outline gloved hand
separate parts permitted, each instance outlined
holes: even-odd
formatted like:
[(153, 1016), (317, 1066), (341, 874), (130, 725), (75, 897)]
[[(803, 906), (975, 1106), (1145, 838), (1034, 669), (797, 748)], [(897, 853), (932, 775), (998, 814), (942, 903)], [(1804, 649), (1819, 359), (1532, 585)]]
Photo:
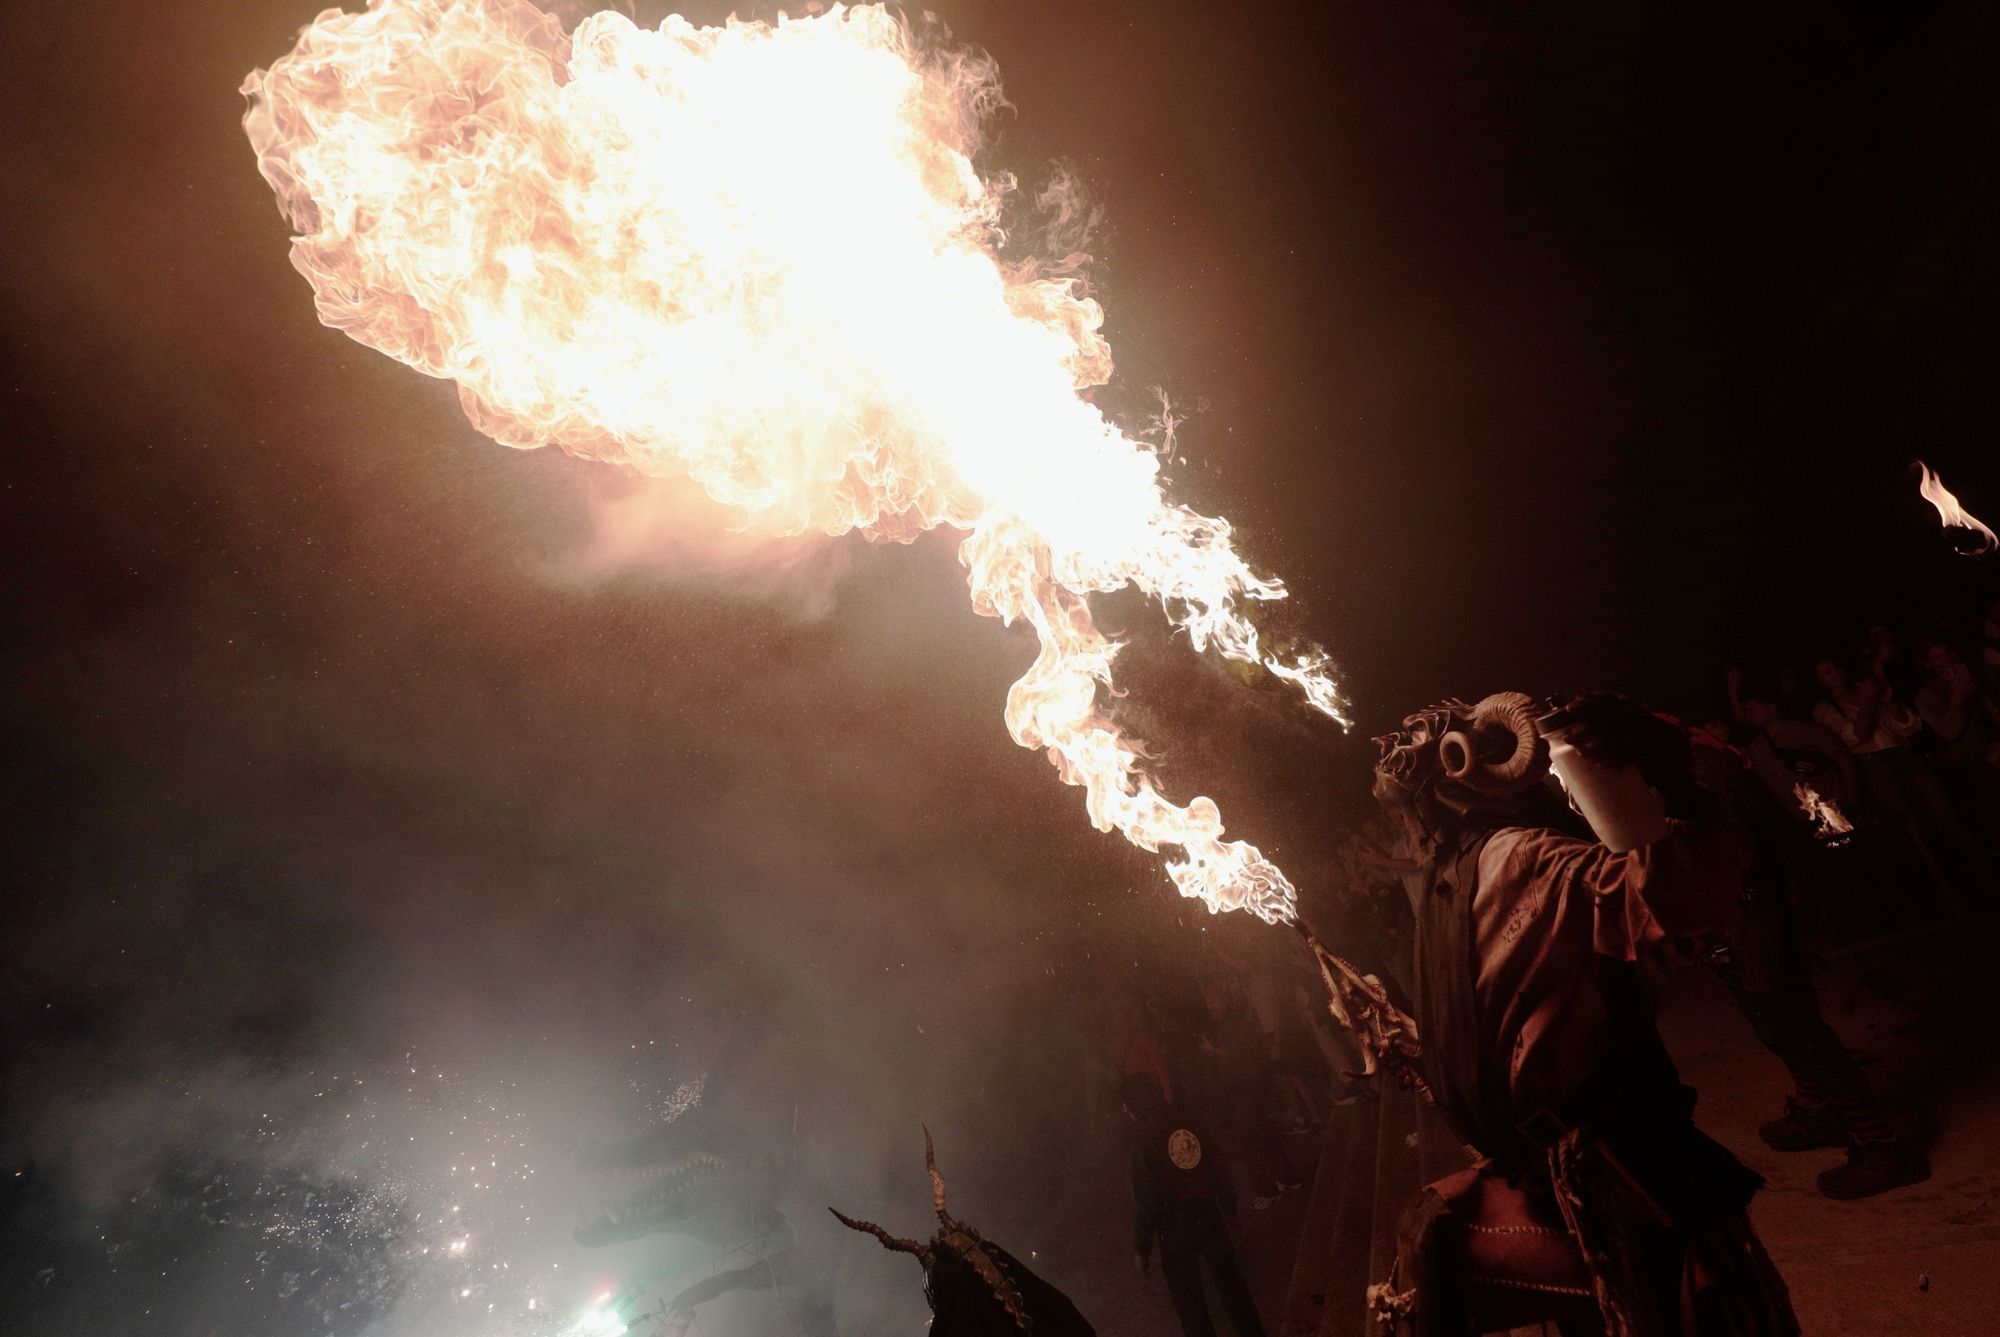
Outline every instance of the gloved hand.
[(1650, 711), (1631, 698), (1616, 693), (1600, 692), (1577, 696), (1560, 712), (1567, 722), (1566, 740), (1591, 761), (1612, 769), (1637, 768), (1648, 784), (1664, 797), (1669, 817), (1684, 818), (1695, 816), (1706, 807), (1706, 800), (1693, 775), (1691, 750), (1686, 731), (1678, 722)]

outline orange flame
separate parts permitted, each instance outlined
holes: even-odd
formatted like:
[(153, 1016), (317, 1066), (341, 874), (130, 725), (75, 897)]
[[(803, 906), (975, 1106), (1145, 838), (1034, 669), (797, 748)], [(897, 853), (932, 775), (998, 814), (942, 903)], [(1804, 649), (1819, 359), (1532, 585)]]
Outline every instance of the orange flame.
[(1989, 527), (1966, 510), (1951, 491), (1944, 486), (1936, 473), (1920, 460), (1916, 464), (1920, 471), (1920, 494), (1936, 508), (1945, 527), (1966, 529), (1976, 536), (1978, 545), (1968, 550), (1970, 555), (1982, 555), (2000, 547), (2000, 537)]
[(1854, 827), (1835, 802), (1823, 796), (1809, 784), (1797, 782), (1794, 789), (1794, 796), (1802, 811), (1812, 823), (1818, 837), (1827, 838), (1851, 832)]
[(246, 133), (296, 235), (291, 260), (312, 285), (322, 322), (427, 374), (455, 381), (470, 421), (506, 446), (561, 448), (656, 475), (686, 475), (760, 534), (848, 533), (905, 541), (936, 525), (958, 528), (976, 610), (1036, 629), (1041, 652), (1007, 699), (1005, 722), (1019, 745), (1045, 749), (1064, 782), (1083, 787), (1091, 821), (1149, 850), (1175, 849), (1166, 869), (1183, 894), (1278, 921), (1295, 913), (1293, 885), (1253, 845), (1229, 840), (1212, 800), (1168, 801), (1106, 711), (1117, 645), (1095, 627), (1088, 596), (1132, 585), (1153, 598), (1196, 648), (1264, 667), (1343, 724), (1343, 706), (1322, 652), (1286, 660), (1264, 645), (1244, 606), (1287, 593), (1236, 553), (1228, 523), (1169, 501), (1156, 453), (1116, 428), (1083, 394), (1111, 372), (1100, 308), (1062, 268), (999, 259), (1000, 213), (1014, 182), (975, 171), (984, 115), (1001, 101), (992, 62), (968, 50), (924, 47), (882, 6), (835, 7), (819, 17), (697, 27), (676, 16), (647, 32), (616, 12), (591, 15), (571, 33), (526, 0), (373, 0), (364, 14), (322, 13), (285, 57), (246, 79)]

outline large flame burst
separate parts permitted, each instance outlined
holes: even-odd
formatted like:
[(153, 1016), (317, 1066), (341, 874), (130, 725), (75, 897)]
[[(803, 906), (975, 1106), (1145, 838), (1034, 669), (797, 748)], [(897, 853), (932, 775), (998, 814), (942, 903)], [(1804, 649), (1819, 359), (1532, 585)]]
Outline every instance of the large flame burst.
[(1012, 181), (975, 170), (984, 116), (1000, 101), (992, 63), (967, 50), (917, 40), (902, 19), (877, 6), (833, 9), (818, 17), (697, 27), (675, 16), (651, 32), (612, 12), (588, 17), (571, 33), (525, 0), (374, 0), (365, 14), (321, 13), (284, 58), (247, 78), (245, 130), (297, 236), (291, 252), (326, 324), (429, 375), (454, 380), (472, 423), (506, 446), (561, 448), (656, 475), (685, 475), (760, 532), (907, 538), (939, 524), (958, 529), (976, 610), (1036, 629), (1040, 654), (1008, 694), (1005, 723), (1020, 746), (1045, 749), (1065, 782), (1083, 787), (1091, 820), (1149, 850), (1173, 850), (1166, 869), (1183, 894), (1278, 921), (1295, 913), (1293, 886), (1253, 845), (1228, 840), (1213, 801), (1169, 802), (1106, 711), (1116, 645), (1094, 626), (1088, 596), (1133, 585), (1156, 600), (1197, 649), (1264, 666), (1337, 720), (1343, 708), (1322, 654), (1286, 659), (1264, 646), (1244, 607), (1285, 593), (1235, 552), (1228, 524), (1167, 500), (1155, 451), (1116, 428), (1084, 394), (1111, 372), (1100, 307), (1060, 268), (1001, 259), (1000, 211)]

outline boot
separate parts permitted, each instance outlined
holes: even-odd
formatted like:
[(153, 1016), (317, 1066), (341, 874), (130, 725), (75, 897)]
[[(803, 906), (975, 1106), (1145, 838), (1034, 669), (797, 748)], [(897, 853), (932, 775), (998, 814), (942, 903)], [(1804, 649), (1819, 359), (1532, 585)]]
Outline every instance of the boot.
[(1830, 1107), (1802, 1105), (1788, 1096), (1784, 1116), (1760, 1125), (1759, 1134), (1763, 1141), (1773, 1149), (1787, 1152), (1844, 1147), (1849, 1143), (1848, 1121)]
[(1821, 1194), (1836, 1200), (1855, 1200), (1927, 1180), (1932, 1172), (1927, 1157), (1920, 1151), (1899, 1140), (1861, 1144), (1851, 1147), (1846, 1161), (1819, 1174), (1816, 1181)]

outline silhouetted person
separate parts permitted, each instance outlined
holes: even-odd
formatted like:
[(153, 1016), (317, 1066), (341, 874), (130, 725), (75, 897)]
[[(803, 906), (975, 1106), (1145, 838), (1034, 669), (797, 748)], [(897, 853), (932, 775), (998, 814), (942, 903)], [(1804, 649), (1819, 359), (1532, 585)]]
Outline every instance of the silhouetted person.
[(1916, 712), (1899, 700), (1887, 680), (1874, 676), (1855, 683), (1837, 659), (1821, 659), (1815, 673), (1826, 697), (1815, 710), (1815, 720), (1838, 736), (1856, 760), (1866, 801), (1881, 812), (1910, 824), (1934, 855), (1951, 862), (1954, 872), (1981, 890), (1992, 890), (1993, 878), (1986, 856), (1957, 814), (1937, 775), (1909, 744), (1922, 723)]
[(1156, 1242), (1161, 1266), (1184, 1337), (1215, 1337), (1216, 1330), (1203, 1287), (1204, 1266), (1236, 1337), (1262, 1337), (1264, 1330), (1248, 1285), (1226, 1226), (1236, 1201), (1230, 1170), (1215, 1139), (1164, 1097), (1157, 1084), (1143, 1074), (1132, 1074), (1121, 1083), (1121, 1099), (1131, 1122), (1135, 1262), (1142, 1273), (1148, 1270)]
[(1740, 671), (1732, 670), (1728, 679), (1733, 716), (1752, 733), (1744, 748), (1751, 767), (1787, 810), (1805, 816), (1811, 815), (1796, 791), (1802, 784), (1852, 817), (1859, 783), (1855, 763), (1840, 738), (1820, 724), (1787, 717), (1772, 696), (1746, 688)]
[(1135, 1073), (1152, 1077), (1171, 1100), (1174, 1086), (1163, 1047), (1147, 1023), (1143, 1010), (1130, 1000), (1120, 1002), (1113, 1013), (1109, 1055), (1116, 1079), (1120, 1081)]
[(1991, 767), (2000, 764), (2000, 740), (1976, 676), (1954, 647), (1942, 639), (1919, 642), (1919, 661), (1926, 677), (1915, 698), (1917, 709), (1925, 723), (1943, 744), (1947, 756), (1956, 762)]
[(932, 1206), (939, 1226), (928, 1242), (895, 1237), (875, 1223), (849, 1217), (836, 1208), (828, 1208), (844, 1226), (874, 1236), (886, 1249), (914, 1256), (923, 1268), (925, 1295), (933, 1315), (927, 1331), (936, 1337), (1095, 1337), (1093, 1328), (1064, 1293), (1032, 1271), (1016, 1257), (947, 1210), (945, 1185), (926, 1129), (926, 1168), (932, 1184)]
[[(1885, 1116), (1860, 1065), (1825, 1020), (1798, 934), (1793, 899), (1817, 847), (1788, 790), (1752, 775), (1743, 756), (1725, 744), (1695, 738), (1694, 776), (1752, 836), (1738, 917), (1706, 962), (1733, 995), (1759, 1040), (1783, 1063), (1794, 1084), (1781, 1117), (1761, 1125), (1759, 1135), (1773, 1149), (1789, 1152), (1844, 1147), (1847, 1159), (1817, 1175), (1819, 1191), (1834, 1199), (1857, 1199), (1927, 1179), (1931, 1170), (1923, 1153), (1899, 1138)], [(1746, 714), (1782, 731), (1815, 728), (1778, 718), (1771, 701), (1745, 693)]]
[(1203, 1049), (1213, 1058), (1224, 1103), (1225, 1135), (1229, 1137), (1248, 1174), (1253, 1207), (1261, 1212), (1285, 1192), (1303, 1183), (1291, 1166), (1272, 1119), (1268, 1043), (1259, 1031), (1244, 999), (1221, 976), (1210, 976), (1200, 989), (1209, 1018), (1203, 1032)]

